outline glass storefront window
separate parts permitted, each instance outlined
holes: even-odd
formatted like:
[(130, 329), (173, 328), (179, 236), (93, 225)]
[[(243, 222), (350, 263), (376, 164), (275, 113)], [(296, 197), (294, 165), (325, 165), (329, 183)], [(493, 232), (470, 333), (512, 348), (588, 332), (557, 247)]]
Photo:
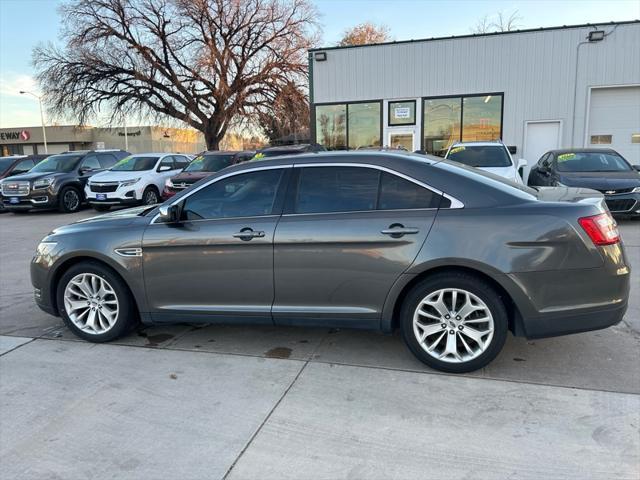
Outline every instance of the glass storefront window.
[(356, 149), (360, 147), (375, 147), (381, 145), (380, 132), (380, 119), (381, 115), (380, 102), (374, 102), (372, 103), (356, 103), (348, 105), (348, 143), (349, 149)]
[(416, 101), (407, 101), (405, 102), (389, 102), (389, 115), (388, 122), (389, 126), (408, 125), (415, 125), (415, 117)]
[(316, 134), (317, 142), (323, 145), (329, 150), (341, 150), (346, 149), (347, 142), (346, 110), (346, 104), (338, 105), (321, 105), (315, 107), (316, 115)]
[(450, 145), (460, 139), (461, 109), (461, 97), (449, 98), (427, 99), (424, 102), (424, 113), (423, 117), (424, 127), (424, 148), (428, 153), (443, 156)]
[(500, 139), (501, 131), (502, 96), (491, 95), (476, 97), (463, 97), (463, 117), (462, 142), (479, 141), (488, 141)]
[(423, 125), (424, 131), (423, 147), (426, 152), (444, 157), (448, 148), (455, 142), (485, 141), (498, 140), (501, 136), (502, 108), (503, 94), (496, 95), (478, 95), (459, 97), (424, 99)]

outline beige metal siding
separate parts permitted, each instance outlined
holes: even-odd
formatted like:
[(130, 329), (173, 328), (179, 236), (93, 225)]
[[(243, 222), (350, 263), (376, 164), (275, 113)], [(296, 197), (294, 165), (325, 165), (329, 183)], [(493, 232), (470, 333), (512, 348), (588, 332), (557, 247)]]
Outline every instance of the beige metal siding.
[[(580, 47), (577, 83), (575, 78), (577, 44), (585, 40), (591, 28), (577, 28), (451, 39), (329, 50), (326, 62), (314, 62), (313, 71), (314, 103), (385, 99), (494, 92), (504, 92), (503, 138), (507, 143), (522, 146), (525, 120), (562, 120), (564, 124), (562, 145), (583, 145), (585, 131), (588, 87), (600, 85), (640, 84), (640, 23), (597, 27), (611, 33), (601, 42), (584, 44)], [(573, 123), (574, 85), (577, 85), (575, 112), (576, 123), (572, 141)]]

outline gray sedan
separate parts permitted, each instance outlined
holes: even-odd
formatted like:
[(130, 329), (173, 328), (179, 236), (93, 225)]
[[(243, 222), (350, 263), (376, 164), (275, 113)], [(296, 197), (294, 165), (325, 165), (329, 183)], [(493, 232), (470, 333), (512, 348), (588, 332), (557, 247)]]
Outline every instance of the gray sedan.
[(630, 271), (618, 231), (599, 192), (562, 187), (532, 189), (447, 160), (398, 152), (313, 153), (233, 166), (203, 180), (159, 206), (120, 211), (60, 227), (42, 240), (30, 268), (36, 301), (43, 310), (62, 317), (67, 326), (80, 337), (97, 343), (112, 340), (128, 332), (136, 323), (159, 324), (172, 322), (249, 323), (377, 329), (387, 332), (399, 328), (409, 349), (428, 366), (448, 372), (465, 372), (484, 367), (500, 352), (508, 332), (533, 339), (603, 328), (620, 322), (627, 307)]

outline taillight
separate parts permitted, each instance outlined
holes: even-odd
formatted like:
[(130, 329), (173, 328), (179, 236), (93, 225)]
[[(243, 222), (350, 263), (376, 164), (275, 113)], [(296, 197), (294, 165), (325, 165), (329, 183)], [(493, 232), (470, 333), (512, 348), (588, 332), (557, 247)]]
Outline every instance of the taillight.
[(620, 237), (616, 222), (614, 220), (609, 213), (603, 213), (597, 215), (579, 218), (578, 221), (595, 245), (609, 245), (617, 243), (620, 241)]

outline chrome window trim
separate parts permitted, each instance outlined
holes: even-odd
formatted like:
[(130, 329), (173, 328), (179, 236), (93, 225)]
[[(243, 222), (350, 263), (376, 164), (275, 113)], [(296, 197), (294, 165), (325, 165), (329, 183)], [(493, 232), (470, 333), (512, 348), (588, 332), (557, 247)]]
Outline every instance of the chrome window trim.
[[(451, 206), (446, 208), (447, 210), (464, 208), (464, 204), (460, 200), (441, 191), (432, 186), (390, 168), (372, 164), (364, 163), (334, 162), (329, 163), (316, 163), (262, 166), (231, 172), (216, 178), (212, 179), (180, 198), (172, 201), (168, 206), (172, 206), (186, 199), (200, 190), (214, 183), (232, 176), (264, 170), (295, 168), (318, 167), (350, 167), (371, 168), (392, 174), (418, 185), (446, 198), (451, 202)], [(157, 213), (149, 224), (155, 224), (160, 215)], [(435, 210), (435, 208), (425, 208), (423, 209), (409, 209), (412, 210)], [(377, 211), (395, 211), (393, 210), (378, 210), (366, 210), (366, 212)], [(319, 213), (351, 213), (351, 212), (321, 212)], [(307, 214), (286, 214), (289, 215), (309, 215)], [(236, 217), (239, 218), (250, 218), (248, 217)], [(203, 219), (206, 220), (214, 220), (212, 219)]]

